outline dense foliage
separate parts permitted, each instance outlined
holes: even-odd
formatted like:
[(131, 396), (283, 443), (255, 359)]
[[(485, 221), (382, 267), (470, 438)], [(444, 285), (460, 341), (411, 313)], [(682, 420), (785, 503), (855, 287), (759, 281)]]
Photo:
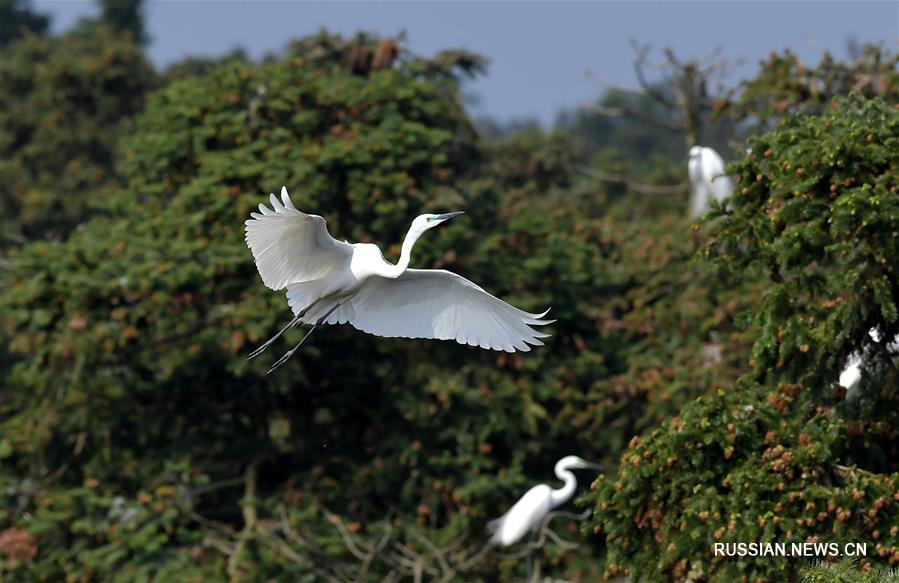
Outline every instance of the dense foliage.
[(867, 44), (855, 49), (855, 58), (849, 62), (838, 61), (830, 52), (824, 52), (819, 63), (814, 68), (803, 63), (796, 54), (789, 50), (780, 53), (772, 52), (768, 59), (760, 62), (761, 70), (756, 77), (743, 83), (734, 99), (726, 106), (737, 119), (753, 118), (759, 125), (764, 126), (782, 116), (794, 113), (819, 114), (832, 105), (834, 98), (854, 92), (869, 98), (879, 97), (891, 104), (899, 102), (899, 54), (879, 45)]
[[(663, 427), (631, 442), (616, 479), (597, 483), (595, 526), (606, 533), (612, 574), (628, 568), (642, 579), (783, 580), (794, 576), (799, 565), (791, 559), (761, 561), (711, 556), (711, 542), (833, 540), (841, 543), (867, 541), (874, 547), (864, 562), (899, 563), (899, 478), (897, 370), (882, 341), (877, 343), (868, 332), (876, 329), (884, 340), (899, 332), (899, 287), (894, 266), (899, 264), (899, 239), (895, 230), (899, 209), (899, 111), (880, 103), (854, 99), (841, 102), (835, 112), (819, 117), (788, 117), (775, 132), (750, 140), (754, 153), (734, 165), (739, 190), (726, 210), (720, 209), (706, 253), (709, 262), (732, 279), (740, 279), (750, 268), (764, 269), (770, 280), (752, 316), (758, 334), (752, 350), (751, 369), (736, 382), (693, 401)], [(833, 381), (851, 350), (871, 355), (861, 391), (849, 395)]]
[[(707, 553), (710, 540), (833, 532), (879, 541), (874, 563), (888, 564), (895, 552), (896, 480), (896, 372), (886, 352), (866, 331), (895, 334), (895, 109), (855, 100), (824, 120), (792, 118), (777, 132), (753, 140), (753, 156), (737, 162), (741, 193), (705, 225), (690, 225), (676, 136), (623, 120), (601, 121), (590, 113), (575, 114), (552, 134), (535, 129), (492, 138), (480, 137), (462, 108), (461, 80), (484, 71), (483, 58), (459, 49), (424, 58), (409, 53), (399, 39), (321, 34), (295, 41), (280, 55), (253, 62), (239, 50), (214, 59), (188, 59), (156, 73), (144, 56), (141, 2), (104, 2), (101, 17), (57, 38), (27, 36), (2, 49), (0, 84), (0, 170), (4, 247), (0, 275), (0, 579), (15, 581), (283, 581), (436, 579), (472, 581), (519, 581), (526, 569), (519, 550), (485, 549), (485, 526), (536, 481), (552, 481), (552, 463), (571, 452), (606, 463), (610, 475), (589, 498), (599, 538), (560, 517), (551, 526), (580, 547), (551, 542), (537, 553), (543, 573), (587, 581), (633, 569), (649, 580), (794, 573), (774, 564), (715, 562)], [(245, 356), (289, 318), (285, 298), (263, 287), (242, 237), (248, 212), (285, 184), (299, 208), (326, 216), (331, 233), (342, 239), (377, 242), (394, 259), (409, 221), (420, 212), (465, 210), (467, 215), (425, 235), (413, 253), (413, 265), (451, 268), (525, 310), (552, 309), (547, 345), (526, 355), (498, 353), (448, 343), (376, 338), (342, 326), (321, 330), (277, 374), (266, 376), (267, 365), (303, 334), (296, 329), (257, 361)], [(852, 350), (862, 350), (871, 362), (860, 398), (833, 392), (832, 379)], [(598, 103), (615, 107), (624, 97), (612, 93)]]
[(0, 0), (0, 49), (17, 39), (29, 33), (40, 35), (46, 33), (50, 23), (50, 18), (46, 15), (34, 11), (27, 0)]
[(91, 35), (72, 33), (59, 37), (27, 36), (4, 49), (0, 65), (0, 184), (0, 227), (5, 235), (0, 246), (24, 239), (47, 239), (61, 237), (96, 210), (97, 205), (117, 191), (123, 181), (114, 168), (114, 153), (119, 138), (128, 131), (131, 116), (143, 108), (146, 94), (156, 85), (156, 75), (142, 51), (126, 36), (120, 36), (98, 25)]

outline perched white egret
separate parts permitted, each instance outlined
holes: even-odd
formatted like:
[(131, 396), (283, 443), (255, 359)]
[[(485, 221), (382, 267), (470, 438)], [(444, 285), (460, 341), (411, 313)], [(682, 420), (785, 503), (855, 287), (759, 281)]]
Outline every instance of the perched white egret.
[(841, 386), (848, 390), (856, 390), (856, 384), (860, 381), (861, 375), (861, 358), (859, 354), (853, 352), (850, 356), (846, 366), (841, 373), (838, 381)]
[(492, 533), (491, 542), (504, 546), (509, 546), (519, 541), (528, 533), (535, 533), (548, 513), (554, 508), (569, 500), (573, 495), (577, 486), (577, 481), (571, 470), (578, 469), (601, 469), (600, 465), (588, 462), (577, 456), (565, 456), (557, 462), (554, 468), (555, 475), (564, 482), (562, 488), (554, 489), (546, 484), (539, 484), (529, 490), (502, 516), (488, 523), (488, 530)]
[[(841, 372), (837, 382), (847, 390), (846, 398), (851, 398), (858, 392), (859, 382), (861, 378), (863, 365), (863, 356), (858, 352), (853, 352), (849, 357), (845, 367)], [(885, 347), (888, 353), (892, 355), (899, 354), (899, 335), (889, 343)], [(881, 339), (880, 333), (873, 327), (868, 333), (872, 340), (879, 343)]]
[[(423, 214), (414, 219), (403, 242), (398, 263), (394, 265), (386, 261), (376, 244), (341, 242), (332, 238), (322, 217), (301, 212), (291, 202), (287, 189), (282, 187), (280, 202), (274, 194), (270, 194), (271, 210), (262, 203), (246, 224), (246, 241), (254, 256), (257, 268), (265, 285), (274, 290), (286, 289), (288, 302), (295, 316), (285, 327), (251, 354), (250, 359), (259, 355), (290, 327), (303, 323), (314, 324), (303, 340), (319, 325), (348, 323), (360, 330), (379, 336), (454, 340), (462, 344), (510, 352), (530, 350), (530, 345), (539, 346), (543, 344), (539, 339), (549, 336), (530, 327), (553, 323), (543, 319), (547, 312), (533, 314), (520, 310), (493, 296), (474, 283), (449, 271), (436, 269), (408, 269), (412, 248), (425, 231), (463, 213)], [(302, 341), (271, 366), (270, 372), (282, 364), (302, 345)]]
[(695, 218), (709, 211), (710, 202), (713, 198), (719, 202), (723, 201), (733, 193), (733, 184), (729, 176), (725, 174), (725, 165), (723, 160), (712, 148), (697, 146), (690, 148), (688, 166), (688, 176), (691, 184), (692, 196), (690, 206), (690, 217)]

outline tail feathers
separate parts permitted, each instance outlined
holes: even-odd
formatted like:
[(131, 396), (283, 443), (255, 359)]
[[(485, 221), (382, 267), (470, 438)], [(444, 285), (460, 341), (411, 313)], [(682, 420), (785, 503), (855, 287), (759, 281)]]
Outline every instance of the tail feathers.
[[(318, 300), (327, 294), (328, 290), (320, 279), (312, 281), (302, 282), (288, 284), (286, 293), (288, 302), (295, 316), (311, 305), (314, 305), (306, 312), (301, 320), (302, 324), (314, 324), (334, 307), (335, 299)], [(355, 316), (355, 311), (351, 300), (345, 299), (338, 308), (327, 317), (325, 324), (343, 324), (353, 320)]]
[(504, 514), (503, 516), (489, 521), (486, 526), (488, 532), (492, 534), (489, 540), (491, 544), (501, 544), (501, 538), (502, 526), (507, 514)]
[[(308, 281), (288, 284), (286, 294), (289, 305), (296, 316), (303, 310), (307, 308), (322, 296), (324, 289), (321, 280)], [(322, 306), (320, 301), (316, 306), (305, 315), (302, 322), (306, 322), (313, 317), (315, 311), (320, 308), (324, 308), (323, 315), (327, 310), (328, 306)]]
[(488, 532), (493, 533), (497, 533), (502, 524), (502, 517), (492, 520), (487, 523), (487, 528)]

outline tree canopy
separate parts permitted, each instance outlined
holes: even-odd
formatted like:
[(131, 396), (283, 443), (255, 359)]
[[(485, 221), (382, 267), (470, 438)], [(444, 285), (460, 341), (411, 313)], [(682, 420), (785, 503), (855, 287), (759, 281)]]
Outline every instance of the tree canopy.
[[(748, 370), (741, 378), (693, 401), (667, 423), (630, 443), (616, 479), (599, 482), (595, 495), (595, 529), (605, 531), (610, 553), (610, 574), (630, 570), (640, 579), (790, 579), (800, 566), (790, 559), (763, 561), (710, 557), (710, 542), (841, 541), (872, 541), (871, 559), (898, 563), (899, 488), (897, 370), (885, 345), (899, 331), (896, 218), (898, 214), (899, 111), (882, 103), (855, 98), (839, 101), (833, 111), (819, 117), (797, 115), (786, 118), (774, 132), (750, 139), (753, 153), (733, 165), (739, 187), (727, 210), (718, 209), (704, 257), (722, 273), (738, 281), (749, 269), (761, 269), (769, 280), (752, 317), (757, 333)], [(852, 396), (836, 384), (837, 373), (852, 349), (871, 355), (862, 390)], [(881, 333), (879, 343), (868, 332), (873, 329)]]
[[(559, 517), (538, 554), (541, 571), (578, 581), (630, 574), (642, 580), (796, 580), (798, 564), (714, 559), (708, 549), (712, 541), (828, 538), (874, 541), (860, 568), (898, 564), (897, 367), (886, 345), (898, 331), (896, 218), (899, 124), (889, 70), (834, 62), (811, 77), (843, 71), (819, 107), (785, 89), (768, 66), (727, 107), (777, 128), (749, 139), (750, 152), (729, 153), (738, 191), (697, 225), (687, 221), (683, 136), (588, 110), (573, 113), (556, 126), (483, 136), (464, 110), (463, 79), (484, 73), (485, 59), (462, 49), (415, 56), (400, 38), (322, 33), (294, 41), (282, 53), (254, 62), (238, 49), (220, 58), (188, 58), (160, 72), (147, 61), (140, 2), (103, 2), (103, 18), (56, 37), (23, 36), (0, 48), (0, 199), (4, 236), (0, 261), (0, 575), (4, 580), (165, 581), (520, 580), (526, 569), (517, 551), (486, 548), (485, 526), (536, 481), (551, 481), (554, 461), (573, 452), (609, 468), (578, 503), (594, 512), (585, 525)], [(375, 338), (341, 325), (322, 330), (275, 375), (265, 375), (271, 355), (248, 362), (245, 355), (291, 318), (284, 296), (263, 287), (244, 241), (243, 222), (267, 194), (287, 185), (298, 208), (323, 215), (336, 238), (377, 244), (394, 259), (410, 220), (418, 213), (465, 210), (467, 215), (425, 235), (413, 254), (413, 266), (450, 268), (524, 310), (552, 309), (547, 345), (526, 355), (491, 352), (446, 342)], [(851, 353), (865, 354), (865, 370), (859, 392), (847, 395), (834, 381)], [(626, 107), (666, 117), (647, 100), (610, 92), (598, 107)], [(858, 570), (844, 563), (806, 578)], [(291, 330), (284, 344), (297, 342), (303, 332)]]
[(117, 141), (129, 130), (132, 116), (142, 109), (147, 95), (157, 84), (157, 75), (141, 50), (129, 39), (100, 26), (92, 35), (72, 33), (57, 37), (28, 36), (4, 48), (0, 64), (0, 182), (4, 185), (0, 195), (0, 225), (6, 235), (0, 247), (25, 239), (50, 239), (63, 237), (93, 213), (125, 181), (115, 170)]

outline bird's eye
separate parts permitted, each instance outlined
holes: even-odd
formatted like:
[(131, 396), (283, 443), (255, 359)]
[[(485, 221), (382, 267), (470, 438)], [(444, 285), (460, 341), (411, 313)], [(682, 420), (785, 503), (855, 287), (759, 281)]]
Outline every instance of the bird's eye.
[(427, 222), (432, 222), (438, 219), (436, 218), (438, 217), (429, 217), (425, 220), (427, 220)]

